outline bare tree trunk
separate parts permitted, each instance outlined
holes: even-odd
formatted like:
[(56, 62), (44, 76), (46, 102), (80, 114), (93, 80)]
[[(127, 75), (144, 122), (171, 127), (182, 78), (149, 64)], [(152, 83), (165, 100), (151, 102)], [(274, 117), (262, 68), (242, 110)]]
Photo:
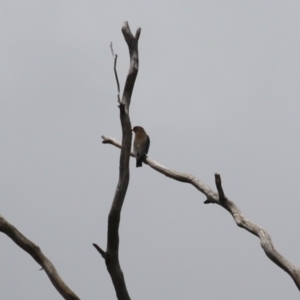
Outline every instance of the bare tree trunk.
[[(130, 56), (130, 66), (126, 81), (122, 99), (121, 102), (119, 98), (120, 117), (122, 129), (122, 144), (120, 156), (119, 179), (109, 215), (108, 220), (107, 248), (104, 252), (98, 245), (94, 244), (95, 247), (100, 253), (105, 260), (107, 268), (112, 280), (117, 296), (118, 300), (131, 300), (127, 290), (123, 273), (119, 261), (119, 228), (121, 211), (129, 182), (129, 162), (131, 151), (132, 134), (129, 113), (129, 109), (131, 97), (136, 77), (137, 76), (139, 63), (138, 58), (138, 40), (140, 35), (141, 29), (138, 29), (135, 36), (132, 35), (128, 24), (126, 21), (121, 30), (128, 45)], [(117, 57), (115, 55), (115, 67)], [(117, 84), (118, 82), (117, 76), (116, 74)]]

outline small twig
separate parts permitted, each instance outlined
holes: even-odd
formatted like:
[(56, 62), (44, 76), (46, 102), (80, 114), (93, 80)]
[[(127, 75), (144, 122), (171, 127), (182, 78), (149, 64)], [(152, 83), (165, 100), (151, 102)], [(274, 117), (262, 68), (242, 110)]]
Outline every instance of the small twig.
[(227, 201), (227, 199), (224, 193), (222, 186), (221, 175), (216, 173), (215, 176), (215, 181), (219, 196), (219, 201), (224, 204), (225, 201)]
[(111, 52), (113, 57), (115, 57), (114, 50), (113, 49), (113, 45), (111, 41), (110, 46)]
[(105, 260), (106, 258), (106, 252), (101, 249), (97, 244), (93, 243), (93, 245), (96, 249), (101, 255)]
[(121, 103), (120, 96), (120, 86), (118, 78), (117, 69), (116, 70), (117, 62), (117, 58), (118, 58), (117, 54), (114, 53), (112, 41), (110, 44), (111, 51), (114, 59), (114, 72), (117, 84), (118, 93), (117, 97), (118, 99), (118, 103)]
[(93, 245), (96, 249), (101, 255), (105, 261), (107, 268), (110, 262), (110, 257), (109, 253), (106, 252), (100, 248), (97, 244), (93, 243)]
[(118, 96), (117, 94), (118, 99), (118, 103), (121, 103), (120, 96), (120, 86), (118, 78), (117, 69), (116, 70), (117, 61), (117, 57), (119, 56), (115, 55), (114, 62), (114, 71), (117, 84), (118, 92)]

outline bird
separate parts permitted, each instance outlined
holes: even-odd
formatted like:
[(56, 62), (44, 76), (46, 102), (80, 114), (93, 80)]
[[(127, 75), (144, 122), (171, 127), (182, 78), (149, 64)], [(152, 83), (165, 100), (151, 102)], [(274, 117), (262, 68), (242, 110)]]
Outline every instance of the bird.
[(136, 159), (136, 167), (142, 167), (142, 163), (143, 161), (147, 156), (150, 144), (150, 139), (143, 127), (139, 126), (135, 126), (132, 130), (135, 134), (135, 140), (134, 138), (133, 148)]

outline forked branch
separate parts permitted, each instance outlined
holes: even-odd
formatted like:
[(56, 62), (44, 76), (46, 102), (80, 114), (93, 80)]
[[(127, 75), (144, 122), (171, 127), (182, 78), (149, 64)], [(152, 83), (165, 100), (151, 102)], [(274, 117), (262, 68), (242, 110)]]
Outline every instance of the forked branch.
[[(211, 188), (192, 175), (179, 172), (169, 169), (158, 163), (149, 157), (147, 157), (143, 163), (147, 164), (155, 170), (175, 180), (191, 184), (208, 198), (204, 203), (206, 204), (213, 203), (221, 206), (227, 210), (232, 216), (239, 227), (243, 228), (256, 236), (260, 239), (261, 246), (265, 252), (266, 255), (277, 265), (285, 271), (291, 276), (300, 291), (300, 269), (295, 266), (281, 255), (274, 247), (270, 236), (264, 229), (245, 218), (237, 206), (226, 197), (222, 186), (221, 177), (219, 174), (215, 174), (215, 181), (218, 193), (214, 192)], [(106, 136), (102, 136), (103, 142), (105, 144), (111, 144), (121, 149), (121, 143), (112, 138)], [(134, 155), (131, 151), (131, 156), (134, 157)]]
[(130, 300), (122, 270), (119, 261), (119, 234), (120, 216), (122, 207), (125, 197), (129, 182), (129, 162), (131, 150), (132, 135), (130, 118), (129, 115), (129, 107), (132, 93), (138, 70), (139, 61), (138, 60), (138, 41), (141, 30), (138, 29), (135, 36), (132, 35), (128, 24), (126, 21), (121, 30), (128, 45), (130, 56), (130, 66), (125, 85), (122, 98), (119, 102), (121, 126), (122, 126), (122, 144), (120, 158), (119, 179), (109, 215), (108, 220), (107, 249), (104, 252), (98, 245), (94, 244), (95, 247), (105, 260), (107, 268), (112, 280), (117, 296), (118, 300)]

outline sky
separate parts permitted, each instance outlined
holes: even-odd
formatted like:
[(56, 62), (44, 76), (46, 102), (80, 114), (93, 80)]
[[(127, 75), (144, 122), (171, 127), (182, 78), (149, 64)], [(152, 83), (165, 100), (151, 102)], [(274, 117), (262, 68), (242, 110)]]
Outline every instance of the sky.
[[(107, 218), (118, 180), (120, 149), (102, 143), (102, 134), (121, 140), (121, 133), (112, 55), (109, 46), (111, 42), (118, 57), (118, 71), (120, 83), (123, 89), (129, 65), (128, 49), (121, 32), (122, 23), (127, 20), (133, 33), (141, 26), (139, 45), (140, 67), (131, 102), (130, 113), (132, 126), (143, 126), (151, 138), (149, 156), (166, 167), (194, 175), (215, 190), (214, 173), (221, 173), (224, 192), (241, 210), (248, 219), (261, 226), (271, 235), (275, 248), (296, 266), (300, 266), (300, 240), (295, 234), (300, 225), (298, 189), (300, 174), (299, 102), (300, 94), (300, 1), (294, 1), (92, 1), (14, 1), (0, 2), (0, 134), (1, 138), (0, 155), (0, 213), (27, 237), (37, 244), (52, 262), (67, 285), (82, 299), (117, 299), (103, 259), (93, 247), (92, 242), (106, 249)], [(291, 278), (267, 258), (260, 245), (259, 239), (236, 225), (231, 215), (219, 205), (204, 205), (205, 197), (192, 186), (172, 180), (146, 166), (135, 168), (135, 161), (131, 158), (129, 187), (123, 207), (120, 228), (120, 260), (131, 299), (181, 300), (212, 299), (299, 299), (299, 293)], [(38, 264), (5, 235), (0, 234), (1, 257), (0, 292), (2, 299), (62, 299)]]

